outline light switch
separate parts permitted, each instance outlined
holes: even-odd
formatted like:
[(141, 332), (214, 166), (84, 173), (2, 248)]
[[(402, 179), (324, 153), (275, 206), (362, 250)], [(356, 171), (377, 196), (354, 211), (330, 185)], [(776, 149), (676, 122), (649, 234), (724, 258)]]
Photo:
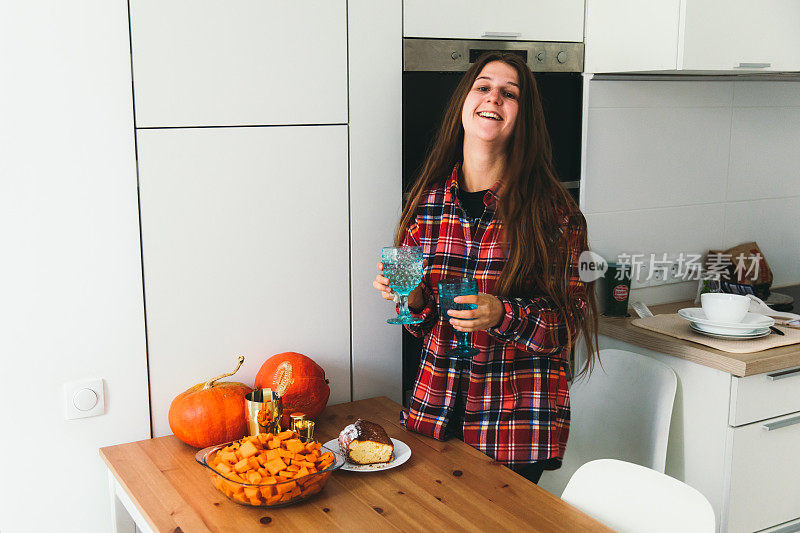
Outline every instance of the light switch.
[(67, 420), (73, 419), (97, 416), (104, 414), (104, 388), (102, 379), (94, 379), (72, 382), (64, 385), (65, 414)]

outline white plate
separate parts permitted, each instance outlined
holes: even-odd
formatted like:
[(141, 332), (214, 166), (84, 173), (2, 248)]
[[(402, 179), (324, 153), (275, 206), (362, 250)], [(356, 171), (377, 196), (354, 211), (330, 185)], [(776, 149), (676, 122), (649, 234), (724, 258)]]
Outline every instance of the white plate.
[[(346, 461), (341, 470), (360, 472), (368, 472), (386, 470), (396, 467), (406, 462), (411, 457), (411, 450), (406, 444), (399, 440), (391, 438), (394, 448), (392, 460), (387, 463), (383, 463), (366, 465), (362, 465), (351, 463)], [(324, 443), (323, 446), (336, 450), (341, 452), (337, 438)]]
[(755, 330), (759, 333), (747, 334), (740, 334), (736, 335), (712, 333), (698, 328), (694, 323), (690, 323), (690, 327), (695, 331), (700, 334), (716, 338), (731, 340), (745, 340), (761, 338), (770, 334), (771, 332), (769, 328), (762, 330)]
[(770, 328), (761, 327), (757, 328), (739, 329), (732, 329), (716, 326), (710, 326), (690, 321), (690, 325), (694, 329), (706, 333), (710, 333), (722, 335), (739, 336), (746, 336), (762, 334)]
[(691, 329), (697, 332), (705, 335), (731, 339), (741, 339), (760, 338), (771, 333), (769, 328), (759, 328), (746, 333), (741, 331), (736, 333), (726, 334), (721, 334), (706, 330), (706, 326), (698, 325), (694, 323), (690, 323)]
[(731, 323), (712, 321), (708, 319), (701, 308), (686, 308), (678, 310), (678, 315), (682, 318), (695, 324), (703, 327), (705, 332), (727, 335), (747, 332), (752, 333), (759, 329), (767, 328), (775, 324), (772, 318), (756, 313), (748, 313), (741, 323)]

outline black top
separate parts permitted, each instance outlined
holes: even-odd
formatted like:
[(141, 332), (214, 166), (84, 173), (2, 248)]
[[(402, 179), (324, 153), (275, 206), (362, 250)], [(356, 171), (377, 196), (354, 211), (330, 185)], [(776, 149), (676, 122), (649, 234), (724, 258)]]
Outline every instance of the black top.
[(459, 199), (465, 211), (470, 219), (479, 219), (482, 215), (485, 208), (484, 197), (488, 190), (485, 190), (473, 192), (467, 192), (460, 188), (459, 189)]

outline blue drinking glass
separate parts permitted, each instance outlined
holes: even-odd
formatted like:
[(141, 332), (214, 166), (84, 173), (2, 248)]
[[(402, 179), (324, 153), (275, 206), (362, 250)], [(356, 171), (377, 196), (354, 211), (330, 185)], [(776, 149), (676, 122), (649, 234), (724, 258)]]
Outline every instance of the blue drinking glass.
[[(473, 295), (478, 295), (477, 280), (466, 278), (456, 278), (440, 281), (438, 285), (439, 291), (439, 298), (440, 316), (447, 320), (451, 317), (446, 313), (450, 310), (472, 310), (477, 308), (476, 304), (455, 303), (454, 298), (458, 296)], [(479, 353), (478, 349), (469, 346), (467, 338), (467, 333), (454, 330), (457, 341), (457, 346), (448, 351), (445, 355), (462, 358), (467, 358)]]
[(422, 247), (383, 247), (382, 252), (383, 274), (389, 281), (389, 286), (400, 296), (402, 306), (396, 318), (386, 320), (391, 324), (418, 324), (423, 320), (412, 317), (408, 307), (408, 296), (419, 284), (422, 280), (423, 274), (423, 258)]

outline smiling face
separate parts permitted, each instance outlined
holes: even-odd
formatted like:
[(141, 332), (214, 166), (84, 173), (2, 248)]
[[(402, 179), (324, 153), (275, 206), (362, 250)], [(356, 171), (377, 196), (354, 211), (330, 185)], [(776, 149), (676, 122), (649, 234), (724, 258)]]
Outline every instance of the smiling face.
[(520, 92), (518, 75), (516, 69), (508, 64), (500, 61), (494, 61), (485, 65), (478, 75), (466, 97), (462, 109), (462, 122), (466, 140), (476, 140), (506, 146), (513, 133), (518, 113)]

